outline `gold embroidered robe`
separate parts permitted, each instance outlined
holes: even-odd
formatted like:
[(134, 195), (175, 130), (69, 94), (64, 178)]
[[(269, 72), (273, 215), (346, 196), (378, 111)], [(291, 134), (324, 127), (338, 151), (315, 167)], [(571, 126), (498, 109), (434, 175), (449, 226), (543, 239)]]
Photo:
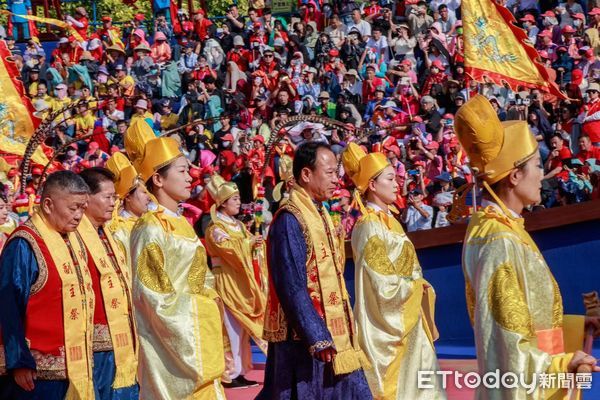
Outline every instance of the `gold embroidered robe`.
[[(220, 213), (216, 213), (216, 218), (209, 226), (205, 234), (207, 250), (212, 255), (212, 264), (216, 290), (227, 309), (241, 325), (266, 355), (267, 342), (262, 339), (266, 301), (265, 287), (267, 283), (266, 278), (266, 269), (264, 265), (259, 266), (260, 278), (260, 287), (254, 275), (252, 237), (241, 221), (226, 221)], [(246, 368), (251, 369), (251, 359), (249, 364)]]
[[(463, 252), (463, 270), (465, 278), (467, 306), (474, 329), (479, 370), (481, 374), (498, 369), (507, 372), (524, 373), (529, 382), (534, 374), (567, 372), (567, 366), (573, 354), (564, 352), (563, 337), (563, 311), (562, 298), (557, 284), (540, 251), (524, 228), (522, 218), (509, 217), (497, 205), (493, 204), (473, 215), (468, 227)], [(477, 400), (498, 399), (564, 399), (567, 394), (567, 390), (537, 388), (533, 393), (527, 394), (525, 388), (499, 389), (486, 389), (480, 388), (477, 393)], [(570, 316), (569, 324), (580, 326), (574, 329), (583, 331), (583, 318)]]
[(140, 385), (140, 397), (145, 400), (160, 399), (182, 399), (225, 400), (220, 378), (224, 370), (224, 349), (221, 313), (214, 299), (218, 297), (213, 289), (205, 287), (205, 281), (208, 270), (205, 250), (191, 226), (186, 219), (160, 207), (157, 211), (149, 211), (138, 220), (131, 234), (131, 248), (134, 272), (133, 294), (140, 345), (138, 378)]
[(423, 277), (414, 246), (407, 237), (398, 221), (392, 216), (368, 207), (365, 214), (357, 221), (352, 234), (352, 245), (355, 267), (356, 300), (354, 309), (360, 346), (374, 367), (364, 371), (375, 399), (397, 400), (442, 399), (446, 398), (440, 379), (432, 379), (433, 389), (418, 389), (418, 371), (438, 371), (439, 367), (433, 342), (437, 337), (437, 330), (433, 321), (435, 295), (433, 289)]

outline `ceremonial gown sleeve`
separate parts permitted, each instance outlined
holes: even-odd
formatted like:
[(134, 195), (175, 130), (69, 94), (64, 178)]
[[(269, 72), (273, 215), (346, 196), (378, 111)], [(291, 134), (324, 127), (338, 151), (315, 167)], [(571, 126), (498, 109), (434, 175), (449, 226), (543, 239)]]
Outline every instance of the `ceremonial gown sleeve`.
[(38, 276), (38, 263), (30, 246), (26, 240), (20, 238), (16, 238), (11, 240), (3, 250), (0, 259), (0, 293), (2, 293), (2, 305), (0, 309), (0, 325), (6, 356), (6, 366), (7, 370), (22, 368), (36, 369), (36, 364), (26, 342), (24, 324), (25, 314), (31, 287), (35, 282)]
[[(473, 320), (480, 371), (487, 372), (496, 370), (523, 373), (529, 382), (535, 374), (567, 372), (567, 365), (573, 353), (561, 353), (552, 355), (540, 349), (536, 337), (536, 331), (562, 327), (562, 303), (556, 282), (545, 264), (540, 263), (541, 256), (536, 256), (531, 249), (522, 243), (512, 233), (501, 233), (471, 240), (467, 243), (464, 254), (466, 262), (466, 281), (467, 303), (470, 315)], [(484, 399), (512, 399), (547, 398), (552, 390), (545, 390), (538, 385), (533, 395), (528, 395), (524, 387), (488, 391)]]
[(294, 216), (287, 212), (283, 212), (276, 219), (269, 231), (269, 242), (268, 251), (270, 275), (283, 310), (292, 327), (306, 343), (310, 347), (318, 351), (331, 346), (319, 347), (317, 343), (333, 343), (331, 335), (324, 321), (317, 313), (313, 305), (307, 290), (307, 274), (306, 267), (307, 247), (300, 224)]

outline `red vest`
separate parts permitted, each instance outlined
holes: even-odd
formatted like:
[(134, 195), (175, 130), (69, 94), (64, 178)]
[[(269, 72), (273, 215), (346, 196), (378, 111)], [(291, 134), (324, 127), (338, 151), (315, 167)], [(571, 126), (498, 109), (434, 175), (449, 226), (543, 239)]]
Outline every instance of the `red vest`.
[(35, 256), (38, 266), (38, 276), (31, 288), (26, 310), (24, 324), (25, 336), (28, 341), (31, 352), (36, 362), (36, 366), (38, 379), (66, 379), (65, 341), (63, 316), (62, 281), (46, 245), (37, 232), (28, 223), (17, 228), (11, 235), (8, 240), (15, 238), (22, 238), (28, 242)]
[(61, 346), (64, 352), (64, 330), (62, 300), (62, 281), (46, 245), (36, 231), (26, 224), (19, 227), (10, 236), (9, 241), (16, 236), (26, 240), (30, 245), (35, 255), (38, 265), (38, 278), (32, 285), (25, 315), (25, 336), (30, 342), (30, 349), (39, 351), (46, 354), (61, 355)]

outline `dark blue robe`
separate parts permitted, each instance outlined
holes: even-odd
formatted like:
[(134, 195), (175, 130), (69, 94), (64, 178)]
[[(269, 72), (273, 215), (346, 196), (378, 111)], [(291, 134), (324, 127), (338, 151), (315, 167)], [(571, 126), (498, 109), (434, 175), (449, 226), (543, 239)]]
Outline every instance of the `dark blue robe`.
[[(17, 238), (10, 240), (2, 252), (0, 259), (0, 292), (2, 296), (2, 307), (0, 307), (0, 327), (2, 334), (2, 340), (5, 348), (6, 368), (9, 372), (18, 368), (36, 369), (36, 364), (25, 340), (24, 320), (31, 287), (38, 277), (38, 264), (34, 254), (29, 244), (25, 239)], [(63, 400), (68, 388), (68, 381), (64, 380), (42, 381), (36, 379), (34, 390), (30, 392), (26, 392), (17, 385), (11, 375), (3, 377), (1, 394), (3, 398), (19, 400)]]
[(289, 336), (293, 330), (300, 336), (301, 340), (293, 340), (290, 336), (286, 341), (269, 344), (266, 366), (264, 387), (255, 399), (260, 400), (286, 400), (290, 399), (307, 400), (366, 400), (373, 399), (362, 369), (348, 374), (335, 376), (331, 363), (321, 362), (310, 355), (309, 347), (320, 341), (333, 341), (325, 323), (316, 311), (308, 294), (307, 285), (306, 257), (307, 249), (304, 237), (299, 223), (291, 213), (283, 212), (277, 215), (270, 228), (268, 245), (269, 273), (288, 323)]
[[(28, 242), (21, 238), (13, 238), (4, 248), (0, 257), (0, 292), (2, 296), (2, 305), (0, 309), (0, 327), (5, 348), (6, 366), (7, 372), (19, 368), (36, 369), (36, 365), (25, 339), (25, 332), (23, 323), (31, 287), (36, 281), (39, 269), (36, 258)], [(114, 353), (110, 352), (94, 352), (94, 366), (93, 373), (94, 387), (97, 400), (124, 400), (135, 399), (139, 398), (137, 385), (120, 389), (112, 389), (115, 372)], [(11, 376), (6, 376), (0, 382), (0, 399), (29, 400), (37, 399), (44, 400), (63, 400), (69, 385), (68, 380), (36, 380), (33, 392), (26, 392), (19, 387)]]

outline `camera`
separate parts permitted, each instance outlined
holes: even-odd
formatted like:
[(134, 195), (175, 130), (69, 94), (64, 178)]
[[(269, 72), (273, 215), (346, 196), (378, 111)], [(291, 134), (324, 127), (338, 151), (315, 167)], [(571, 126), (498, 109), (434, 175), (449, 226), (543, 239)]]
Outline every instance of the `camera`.
[(418, 170), (414, 169), (416, 170), (408, 170), (408, 174), (412, 176), (418, 176), (420, 174)]

